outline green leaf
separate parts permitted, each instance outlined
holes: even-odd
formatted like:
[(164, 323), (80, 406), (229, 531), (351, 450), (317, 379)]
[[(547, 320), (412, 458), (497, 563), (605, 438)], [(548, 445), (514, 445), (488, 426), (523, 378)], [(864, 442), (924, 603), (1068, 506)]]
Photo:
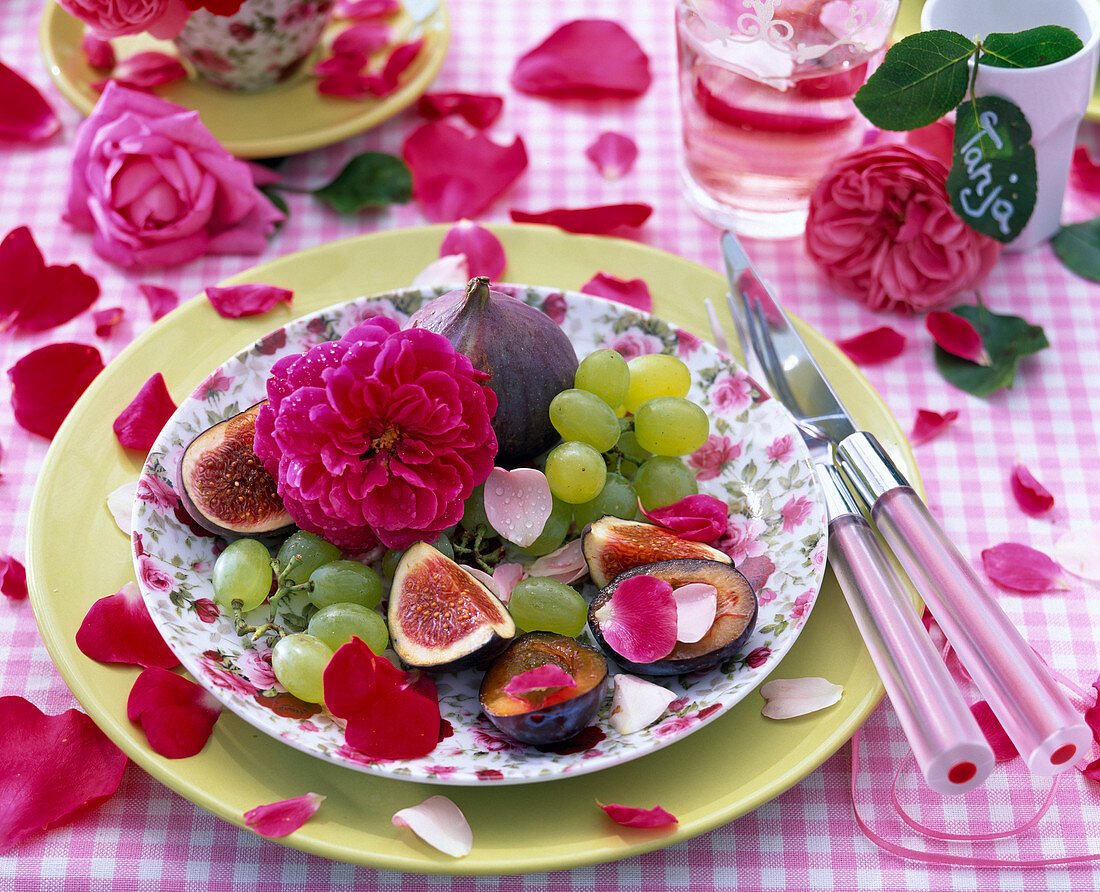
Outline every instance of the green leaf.
[(412, 179), (410, 170), (402, 159), (389, 154), (377, 152), (366, 152), (352, 158), (334, 180), (322, 188), (316, 190), (312, 193), (341, 213), (354, 213), (366, 207), (380, 207), (409, 201), (412, 195)]
[(855, 104), (862, 114), (877, 127), (895, 131), (916, 129), (932, 123), (951, 111), (964, 99), (968, 82), (968, 60), (977, 50), (977, 46), (967, 38), (951, 31), (936, 30), (912, 34), (891, 47), (880, 65), (854, 97)]
[(1100, 216), (1084, 222), (1061, 227), (1051, 240), (1051, 244), (1057, 256), (1068, 269), (1084, 278), (1100, 283)]
[(1052, 25), (1046, 25), (1015, 33), (991, 33), (982, 42), (979, 64), (996, 67), (1017, 68), (1041, 67), (1066, 59), (1083, 49), (1083, 44), (1079, 36), (1068, 28)]
[[(259, 191), (266, 196), (271, 203), (283, 214), (285, 218), (289, 219), (290, 215), (290, 211), (289, 206), (285, 198), (279, 190), (275, 186), (269, 185), (260, 187)], [(287, 220), (283, 220), (276, 225), (276, 229), (281, 228)]]
[(1021, 110), (1011, 102), (999, 96), (980, 96), (961, 106), (956, 117), (952, 166), (946, 185), (953, 209), (968, 226), (1001, 242), (1009, 242), (1017, 236), (1030, 218), (1036, 201), (1037, 181), (1035, 153), (1030, 144), (1031, 128)]
[(996, 314), (979, 305), (960, 305), (950, 310), (971, 322), (979, 332), (984, 346), (991, 359), (990, 366), (979, 365), (957, 357), (937, 346), (935, 350), (936, 367), (946, 380), (954, 386), (976, 396), (984, 396), (1012, 385), (1020, 359), (1050, 346), (1042, 328), (1031, 324), (1017, 316)]

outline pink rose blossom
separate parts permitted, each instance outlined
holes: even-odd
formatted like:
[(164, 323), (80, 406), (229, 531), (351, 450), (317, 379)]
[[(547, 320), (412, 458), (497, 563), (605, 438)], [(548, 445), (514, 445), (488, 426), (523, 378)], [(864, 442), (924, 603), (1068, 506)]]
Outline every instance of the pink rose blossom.
[(727, 531), (725, 535), (715, 546), (730, 556), (736, 566), (745, 559), (762, 555), (766, 549), (766, 544), (759, 540), (768, 527), (762, 519), (755, 517), (750, 518), (740, 514), (730, 514)]
[(789, 613), (790, 619), (803, 619), (808, 615), (814, 599), (814, 592), (808, 591), (798, 595)]
[(647, 334), (636, 328), (629, 328), (603, 345), (618, 352), (628, 361), (642, 355), (662, 352), (664, 345), (658, 337)]
[(765, 663), (771, 655), (770, 647), (762, 646), (757, 648), (748, 654), (745, 660), (746, 664), (752, 668), (756, 668)]
[(758, 602), (761, 604), (766, 604), (775, 601), (778, 595), (776, 591), (765, 587), (758, 592)]
[(790, 460), (792, 456), (794, 444), (794, 440), (793, 435), (789, 434), (778, 436), (766, 449), (766, 455), (770, 460), (782, 463)]
[(147, 31), (159, 38), (167, 39), (177, 35), (191, 14), (184, 0), (59, 0), (61, 6), (68, 12), (86, 23), (90, 31), (98, 37), (106, 39), (137, 34)]
[(210, 659), (204, 659), (203, 667), (207, 680), (216, 687), (225, 690), (243, 697), (251, 699), (257, 690), (249, 682), (224, 668), (220, 663)]
[(808, 518), (813, 506), (813, 502), (804, 496), (797, 496), (789, 499), (780, 510), (783, 520), (783, 532), (791, 532)]
[(139, 573), (141, 581), (145, 587), (157, 592), (170, 592), (174, 586), (173, 577), (154, 559), (143, 556), (139, 562)]
[(739, 369), (732, 375), (727, 371), (720, 372), (716, 377), (709, 391), (708, 396), (711, 403), (715, 410), (725, 415), (734, 416), (748, 408), (752, 402), (752, 381), (744, 370)]
[(136, 491), (136, 498), (162, 510), (173, 508), (179, 504), (179, 497), (171, 486), (156, 476), (148, 475), (141, 478)]
[(1000, 244), (965, 225), (952, 210), (945, 188), (948, 168), (929, 156), (902, 145), (884, 144), (861, 149), (840, 158), (819, 182), (811, 199), (805, 234), (806, 249), (835, 289), (877, 311), (921, 312), (936, 307), (956, 293), (980, 285), (1000, 255)]
[(272, 651), (261, 653), (254, 649), (248, 649), (243, 651), (239, 660), (239, 667), (246, 680), (259, 689), (267, 689), (275, 686), (276, 680), (272, 664)]
[(691, 356), (701, 347), (703, 343), (702, 339), (692, 333), (682, 329), (677, 329), (676, 332), (678, 337), (677, 354), (680, 358), (685, 359)]
[(672, 717), (653, 728), (652, 732), (652, 736), (657, 739), (663, 739), (680, 735), (688, 729), (699, 722), (699, 718), (698, 714), (686, 714), (688, 715)]
[(282, 215), (255, 186), (249, 166), (227, 152), (201, 122), (198, 114), (150, 94), (109, 83), (92, 113), (77, 129), (65, 219), (79, 230), (93, 232), (95, 250), (106, 259), (125, 267), (171, 266), (186, 263), (207, 254), (261, 254)]
[(195, 600), (194, 607), (197, 615), (201, 621), (208, 624), (216, 622), (220, 616), (220, 611), (216, 603), (211, 599), (204, 598)]
[(729, 437), (722, 435), (710, 434), (703, 446), (687, 458), (687, 463), (696, 473), (696, 480), (704, 481), (716, 478), (721, 474), (725, 465), (740, 457), (742, 450), (742, 444), (733, 442)]

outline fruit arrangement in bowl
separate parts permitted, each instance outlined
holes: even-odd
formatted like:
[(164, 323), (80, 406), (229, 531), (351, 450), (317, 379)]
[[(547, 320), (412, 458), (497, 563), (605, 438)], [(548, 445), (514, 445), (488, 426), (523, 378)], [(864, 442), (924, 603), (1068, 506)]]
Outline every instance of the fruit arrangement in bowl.
[[(820, 587), (825, 555), (824, 516), (808, 457), (788, 417), (739, 367), (694, 336), (651, 316), (588, 295), (473, 280), (464, 290), (408, 289), (349, 301), (270, 333), (213, 371), (179, 409), (148, 456), (135, 503), (133, 549), (138, 578), (152, 617), (189, 672), (243, 719), (305, 752), (371, 773), (441, 783), (528, 782), (601, 769), (664, 747), (723, 713), (759, 684), (795, 641)], [(651, 697), (655, 688), (663, 705), (642, 725), (625, 715)], [(418, 737), (420, 749), (389, 748), (387, 737)]]

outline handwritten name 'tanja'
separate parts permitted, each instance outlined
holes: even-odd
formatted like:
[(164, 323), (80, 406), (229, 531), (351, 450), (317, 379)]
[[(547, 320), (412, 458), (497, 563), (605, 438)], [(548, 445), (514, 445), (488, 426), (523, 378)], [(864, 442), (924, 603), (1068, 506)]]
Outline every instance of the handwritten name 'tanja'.
[[(1015, 211), (1014, 205), (1009, 199), (999, 197), (1003, 187), (1001, 183), (990, 189), (993, 184), (992, 171), (990, 162), (981, 163), (985, 157), (978, 143), (983, 136), (988, 137), (999, 151), (1004, 143), (995, 129), (1000, 120), (993, 111), (985, 110), (979, 116), (980, 130), (962, 146), (960, 154), (966, 169), (970, 185), (959, 190), (958, 196), (963, 212), (976, 220), (988, 212), (1004, 234), (1010, 234), (1009, 222)], [(1008, 176), (1009, 185), (1015, 184), (1019, 178), (1013, 173)]]

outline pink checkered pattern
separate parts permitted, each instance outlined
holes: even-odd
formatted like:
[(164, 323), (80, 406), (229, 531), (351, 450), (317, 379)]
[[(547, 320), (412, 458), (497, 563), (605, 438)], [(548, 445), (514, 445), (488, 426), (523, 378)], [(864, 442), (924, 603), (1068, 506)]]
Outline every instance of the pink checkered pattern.
[[(331, 862), (262, 840), (200, 810), (132, 767), (117, 797), (76, 823), (38, 835), (0, 857), (0, 889), (194, 890), (265, 889), (601, 889), (872, 889), (982, 890), (1100, 888), (1100, 868), (971, 868), (918, 863), (882, 851), (861, 834), (852, 816), (849, 746), (802, 782), (749, 815), (686, 843), (621, 862), (523, 878), (424, 878)], [(877, 316), (825, 288), (798, 241), (750, 244), (763, 274), (775, 283), (788, 307), (833, 340), (889, 323), (910, 339), (900, 358), (864, 371), (905, 428), (920, 408), (960, 410), (960, 419), (941, 437), (915, 449), (930, 505), (968, 557), (1000, 541), (1019, 540), (1046, 551), (1069, 528), (1100, 522), (1100, 399), (1100, 287), (1066, 273), (1046, 247), (1026, 256), (1005, 255), (982, 290), (986, 305), (1044, 326), (1053, 348), (1022, 363), (1016, 387), (986, 399), (971, 398), (945, 384), (933, 367), (931, 345), (920, 318)], [(648, 201), (656, 210), (639, 235), (644, 242), (719, 269), (717, 232), (692, 214), (680, 197), (673, 165), (677, 138), (672, 4), (609, 0), (596, 9), (586, 0), (528, 3), (511, 0), (450, 0), (453, 45), (434, 88), (505, 95), (505, 114), (492, 130), (500, 141), (523, 134), (531, 166), (510, 193), (481, 218), (483, 222), (507, 222), (509, 207), (531, 210), (626, 201)], [(210, 257), (180, 268), (147, 274), (119, 270), (94, 255), (88, 238), (61, 222), (74, 129), (81, 119), (52, 85), (39, 55), (37, 31), (44, 0), (4, 0), (0, 5), (0, 58), (39, 86), (61, 115), (64, 132), (46, 146), (0, 146), (0, 235), (27, 223), (50, 263), (78, 263), (100, 280), (103, 306), (124, 305), (127, 318), (109, 339), (96, 339), (88, 314), (44, 335), (0, 334), (0, 360), (5, 368), (35, 347), (63, 338), (97, 344), (108, 362), (151, 321), (137, 286), (147, 280), (176, 289), (184, 298), (257, 262), (358, 233), (426, 223), (416, 204), (349, 218), (328, 211), (307, 196), (291, 196), (292, 218), (260, 258)], [(651, 55), (654, 85), (635, 102), (556, 103), (516, 94), (507, 83), (513, 60), (565, 20), (596, 15), (620, 20)], [(1001, 604), (1054, 667), (1087, 687), (1100, 672), (1100, 647), (1090, 630), (1100, 618), (1096, 586), (1069, 577), (1067, 591), (1042, 597), (1002, 596)], [(976, 857), (1035, 859), (1100, 852), (1100, 789), (1073, 772), (1060, 783), (1055, 806), (1037, 830), (1017, 840), (949, 850)], [(25, 696), (49, 714), (77, 705), (39, 641), (29, 603), (0, 603), (0, 693)], [(896, 844), (941, 853), (948, 847), (918, 838), (901, 823), (885, 795), (907, 748), (889, 704), (881, 705), (865, 725), (857, 794), (861, 815)], [(923, 801), (913, 792), (911, 764), (901, 778), (899, 797), (916, 818), (954, 832), (1010, 826), (1031, 814), (1043, 790), (1026, 778), (997, 782), (946, 807)], [(5, 399), (0, 416), (0, 552), (22, 556), (32, 489), (48, 443), (15, 426)], [(409, 111), (373, 131), (292, 159), (284, 169), (289, 182), (313, 185), (327, 182), (352, 155), (367, 150), (395, 152), (418, 118)], [(582, 151), (605, 128), (630, 134), (642, 150), (633, 173), (608, 183), (596, 174)], [(1031, 520), (1017, 509), (1008, 490), (1008, 471), (1021, 459), (1053, 491), (1058, 505), (1055, 519)], [(1067, 214), (1078, 220), (1100, 213), (1100, 202), (1071, 194)], [(1081, 138), (1100, 146), (1100, 129), (1090, 125)]]

